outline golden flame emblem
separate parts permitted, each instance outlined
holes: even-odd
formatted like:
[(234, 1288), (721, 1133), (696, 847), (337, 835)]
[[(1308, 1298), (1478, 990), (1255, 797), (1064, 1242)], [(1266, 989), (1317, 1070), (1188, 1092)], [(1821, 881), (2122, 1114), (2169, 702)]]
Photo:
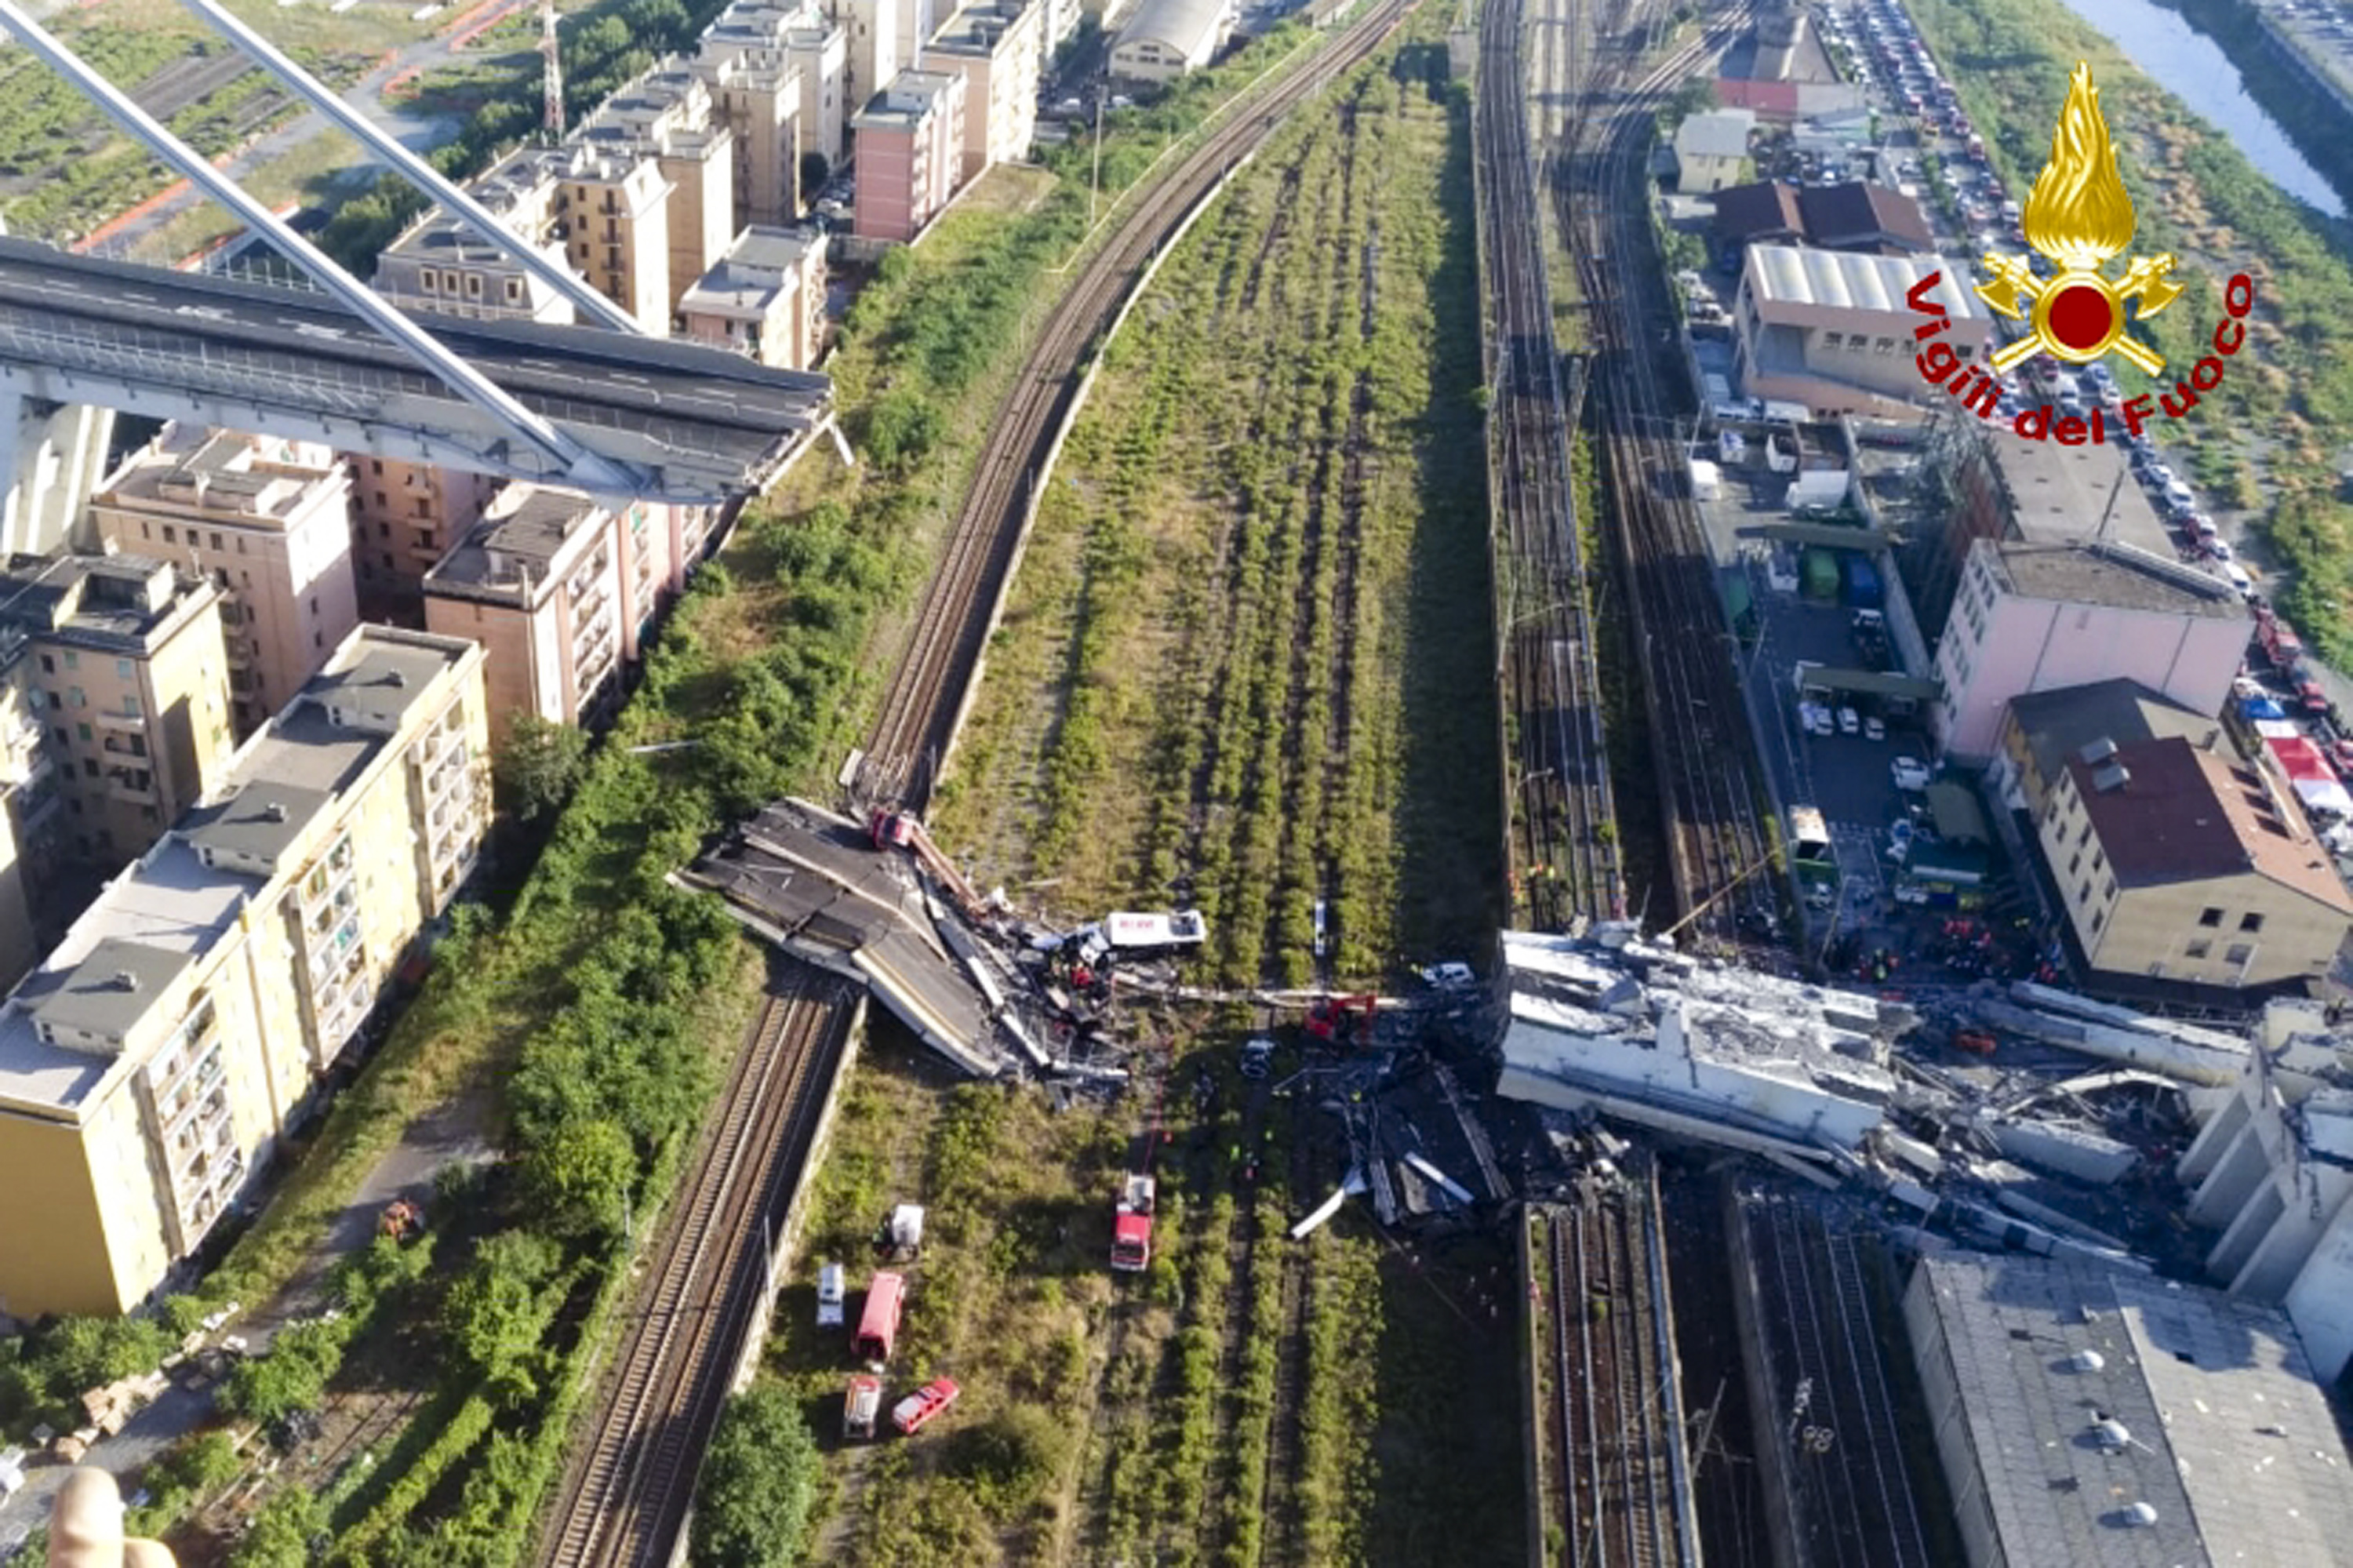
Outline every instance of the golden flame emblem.
[[(2038, 350), (2073, 363), (2089, 363), (2113, 349), (2152, 376), (2163, 370), (2164, 359), (2126, 334), (2126, 301), (2137, 298), (2137, 315), (2144, 320), (2168, 306), (2182, 291), (2168, 279), (2175, 261), (2169, 253), (2131, 260), (2125, 278), (2113, 282), (2098, 270), (2131, 243), (2137, 223), (2087, 63), (2079, 61), (2071, 75), (2068, 93), (2053, 134), (2051, 154), (2022, 207), (2026, 244), (2057, 268), (2054, 277), (2038, 279), (2023, 256), (1988, 255), (1984, 263), (1994, 276), (1975, 290), (1989, 305), (2013, 319), (2029, 319), (2031, 334), (1997, 351), (1991, 358), (1997, 371), (2006, 371)], [(2021, 295), (2032, 304), (2031, 315), (2020, 303)]]

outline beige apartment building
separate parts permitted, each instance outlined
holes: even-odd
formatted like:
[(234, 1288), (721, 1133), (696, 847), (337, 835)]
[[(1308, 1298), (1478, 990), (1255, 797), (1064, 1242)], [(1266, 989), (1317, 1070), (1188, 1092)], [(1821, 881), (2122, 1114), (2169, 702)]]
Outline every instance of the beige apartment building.
[(920, 62), (924, 70), (961, 73), (967, 84), (960, 184), (971, 181), (991, 164), (1026, 161), (1034, 136), (1038, 92), (1045, 55), (1042, 5), (1030, 0), (972, 0), (944, 22), (921, 52)]
[(358, 622), (349, 472), (327, 446), (173, 425), (121, 464), (92, 500), (91, 524), (107, 550), (173, 561), (221, 588), (232, 721), (241, 738), (288, 702)]
[(618, 706), (623, 662), (635, 656), (652, 617), (679, 578), (667, 509), (640, 502), (622, 512), (576, 491), (517, 482), (503, 491), (481, 523), (427, 578), (425, 601), (427, 628), (438, 634), (470, 639), (484, 647), (490, 744), (501, 745), (515, 715), (529, 712), (554, 722), (597, 726)]
[(2096, 740), (2067, 758), (2047, 793), (2037, 838), (2088, 967), (2122, 976), (2253, 990), (2325, 977), (2353, 921), (2353, 900), (2295, 804), (2258, 767), (2243, 763), (2219, 739), (2205, 748), (2179, 735), (2126, 745)]
[(794, 370), (813, 369), (822, 342), (826, 305), (825, 238), (808, 231), (752, 226), (739, 235), (719, 264), (686, 291), (679, 313), (684, 335), (694, 340), (734, 350), (765, 365)]
[(365, 626), (353, 632), (296, 700), (240, 750), (222, 788), (104, 891), (37, 970), (0, 1003), (0, 1311), (121, 1313), (145, 1300), (197, 1246), (273, 1154), (281, 1133), (312, 1107), (320, 1081), (353, 1037), (385, 982), (449, 901), (476, 858), (487, 807), (481, 652), (459, 640)]
[(165, 562), (134, 556), (16, 557), (0, 577), (0, 619), (26, 639), (8, 674), (26, 689), (28, 713), (47, 728), (65, 812), (59, 837), (77, 856), (111, 869), (138, 857), (175, 818), (224, 776), (233, 747), (219, 590), (210, 579), (185, 577)]
[(351, 453), (345, 459), (353, 477), (351, 546), (361, 615), (365, 619), (421, 627), (423, 583), (426, 574), (481, 516), (502, 481), (464, 470)]
[(631, 157), (649, 158), (670, 188), (664, 209), (670, 314), (675, 316), (678, 297), (719, 261), (734, 232), (733, 132), (717, 117), (711, 89), (681, 60), (671, 59), (636, 79), (611, 97), (573, 133), (575, 143), (593, 148), (616, 164)]
[(913, 240), (952, 197), (961, 184), (967, 82), (961, 73), (902, 70), (857, 118), (859, 169), (852, 228), (858, 238), (902, 242)]

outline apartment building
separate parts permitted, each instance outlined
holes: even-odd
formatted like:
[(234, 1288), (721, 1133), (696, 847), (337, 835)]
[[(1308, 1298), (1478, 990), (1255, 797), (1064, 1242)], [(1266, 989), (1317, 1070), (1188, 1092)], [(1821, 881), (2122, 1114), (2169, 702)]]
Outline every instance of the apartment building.
[(686, 337), (738, 351), (765, 365), (801, 371), (813, 368), (823, 338), (826, 302), (825, 238), (820, 234), (754, 225), (739, 235), (720, 262), (685, 292), (680, 306), (681, 323)]
[(92, 500), (90, 523), (108, 551), (172, 561), (221, 588), (232, 722), (241, 738), (286, 704), (358, 622), (350, 473), (327, 446), (173, 424), (121, 465)]
[(2322, 980), (2353, 925), (2353, 900), (2296, 804), (2221, 742), (2208, 749), (2174, 735), (2121, 747), (2103, 739), (2070, 757), (2051, 788), (2037, 831), (2042, 856), (2062, 895), (2077, 948), (2089, 969), (2125, 977), (2253, 991)]
[(2124, 544), (1997, 541), (1975, 539), (1935, 655), (1935, 673), (1944, 688), (1933, 718), (1941, 749), (1970, 764), (1989, 761), (1998, 747), (2006, 707), (2022, 694), (2126, 678), (2197, 714), (2219, 714), (2249, 641), (2249, 611), (2226, 583)]
[(233, 747), (219, 590), (211, 579), (187, 577), (163, 561), (134, 555), (15, 557), (0, 574), (0, 620), (26, 639), (9, 676), (25, 686), (30, 715), (47, 727), (65, 815), (59, 835), (76, 856), (111, 870), (134, 859), (184, 810), (224, 777)]
[(361, 615), (365, 619), (421, 627), (423, 584), (426, 574), (480, 518), (502, 482), (497, 478), (463, 470), (352, 453), (345, 460), (353, 476), (352, 547)]
[(45, 961), (0, 1004), (0, 1311), (121, 1313), (148, 1298), (200, 1244), (272, 1156), (280, 1134), (312, 1107), (320, 1081), (356, 1033), (385, 983), (473, 865), (487, 810), (482, 653), (462, 640), (365, 626), (353, 632), (298, 698), (237, 752), (224, 785), (104, 891)]
[(903, 242), (913, 240), (960, 187), (965, 132), (966, 78), (956, 72), (901, 71), (856, 119), (860, 170), (853, 216), (853, 232), (858, 238)]
[(679, 297), (719, 261), (734, 232), (733, 133), (717, 112), (710, 87), (681, 60), (670, 59), (621, 89), (574, 132), (574, 143), (593, 148), (615, 164), (635, 157), (649, 159), (670, 188), (663, 209), (670, 315), (675, 317)]
[[(43, 933), (58, 916), (59, 886), (54, 871), (63, 858), (65, 812), (59, 764), (47, 727), (35, 713), (30, 687), (16, 680), (0, 682), (0, 988), (16, 983), (40, 957)], [(21, 655), (26, 640), (13, 629), (0, 628), (0, 646), (10, 660)], [(37, 886), (43, 895), (37, 910), (32, 894)]]
[(911, 65), (920, 37), (900, 29), (901, 0), (837, 0), (834, 13), (844, 32), (846, 47), (843, 89), (844, 105), (861, 104), (871, 100), (898, 71)]
[(924, 70), (960, 73), (966, 81), (960, 184), (971, 181), (991, 164), (1026, 161), (1034, 136), (1038, 92), (1044, 62), (1043, 5), (1031, 0), (970, 0), (942, 24), (919, 54)]
[(653, 616), (681, 577), (666, 508), (639, 502), (620, 512), (577, 491), (517, 482), (507, 487), (467, 539), (438, 566), (426, 583), (426, 622), (437, 634), (470, 639), (483, 646), (491, 746), (501, 744), (515, 715), (529, 712), (556, 723), (601, 724), (618, 707), (623, 662), (636, 657)]

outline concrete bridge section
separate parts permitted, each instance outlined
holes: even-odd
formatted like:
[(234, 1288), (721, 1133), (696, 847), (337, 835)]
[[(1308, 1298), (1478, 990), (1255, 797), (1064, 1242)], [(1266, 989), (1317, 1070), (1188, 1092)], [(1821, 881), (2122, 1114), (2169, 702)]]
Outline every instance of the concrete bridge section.
[[(81, 404), (328, 443), (340, 450), (677, 503), (714, 503), (768, 487), (830, 422), (832, 405), (829, 377), (772, 368), (715, 347), (586, 327), (416, 315), (443, 346), (598, 461), (596, 475), (582, 476), (438, 379), (334, 296), (309, 289), (215, 277), (71, 254), (33, 241), (0, 237), (0, 432), (14, 429), (21, 403)], [(16, 443), (0, 441), (0, 463), (13, 470)], [(0, 493), (12, 488), (16, 474), (0, 469)]]

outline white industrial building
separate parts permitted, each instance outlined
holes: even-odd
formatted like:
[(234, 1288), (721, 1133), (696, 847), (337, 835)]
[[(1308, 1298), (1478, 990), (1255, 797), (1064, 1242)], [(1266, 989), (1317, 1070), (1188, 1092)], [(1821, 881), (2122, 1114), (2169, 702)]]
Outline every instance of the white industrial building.
[(1915, 1022), (1909, 1010), (1864, 996), (1782, 980), (1755, 971), (1700, 964), (1669, 950), (1623, 945), (1609, 948), (1563, 937), (1506, 931), (1503, 938), (1512, 995), (1499, 1094), (1573, 1112), (1590, 1108), (1672, 1133), (1797, 1152), (1831, 1148), (1852, 1151), (1878, 1126), (1897, 1085), (1886, 1066), (1889, 1041)]
[(1924, 297), (1942, 308), (1950, 325), (1936, 338), (1962, 361), (1974, 365), (1988, 352), (1991, 330), (1989, 311), (1967, 287), (1969, 267), (1933, 254), (1888, 256), (1759, 243), (1747, 246), (1734, 315), (1736, 380), (1743, 396), (1800, 404), (1817, 412), (1916, 421), (1930, 400), (1951, 400), (1923, 380), (1915, 358), (1923, 347), (1914, 334), (1928, 318), (1912, 306), (1909, 296), (1926, 279), (1942, 274)]
[(2306, 1002), (2274, 1002), (2263, 1013), (2258, 1049), (2250, 1053), (2244, 1072), (2179, 1162), (2178, 1173), (2189, 1192), (2189, 1217), (2220, 1234), (2206, 1260), (2208, 1275), (2236, 1296), (2284, 1306), (2320, 1375), (2334, 1380), (2353, 1358), (2353, 1070), (2317, 1010)]
[(1929, 1421), (1971, 1568), (2159, 1568), (2353, 1566), (2353, 1465), (2295, 1333), (2277, 1312), (2206, 1290), (2092, 1264), (2015, 1255), (1954, 1254), (1923, 1257), (1905, 1294), (1904, 1314)]

